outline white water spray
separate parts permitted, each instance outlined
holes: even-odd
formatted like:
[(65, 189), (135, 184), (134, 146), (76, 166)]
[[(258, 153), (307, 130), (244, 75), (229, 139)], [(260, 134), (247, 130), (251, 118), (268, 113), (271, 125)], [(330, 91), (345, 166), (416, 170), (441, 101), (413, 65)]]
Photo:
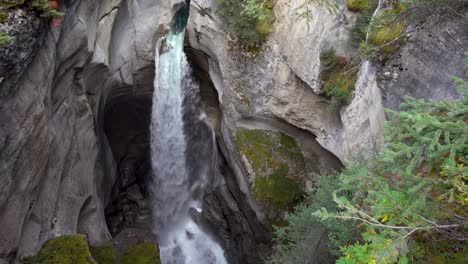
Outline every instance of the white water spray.
[[(154, 176), (153, 183), (150, 187), (152, 194), (154, 229), (159, 238), (161, 260), (163, 264), (222, 264), (226, 263), (223, 250), (213, 239), (203, 232), (190, 215), (191, 208), (201, 212), (200, 202), (193, 196), (194, 186), (207, 186), (208, 177), (204, 175), (190, 175), (192, 170), (188, 169), (190, 164), (187, 159), (187, 139), (184, 133), (184, 110), (189, 111), (184, 106), (184, 99), (191, 99), (187, 95), (193, 83), (190, 79), (190, 70), (183, 49), (183, 45), (185, 30), (181, 32), (168, 34), (164, 44), (159, 43), (156, 48), (156, 63), (151, 129), (151, 159)], [(158, 54), (162, 44), (162, 54)], [(207, 173), (208, 169), (198, 171)], [(189, 104), (193, 102), (185, 102)]]

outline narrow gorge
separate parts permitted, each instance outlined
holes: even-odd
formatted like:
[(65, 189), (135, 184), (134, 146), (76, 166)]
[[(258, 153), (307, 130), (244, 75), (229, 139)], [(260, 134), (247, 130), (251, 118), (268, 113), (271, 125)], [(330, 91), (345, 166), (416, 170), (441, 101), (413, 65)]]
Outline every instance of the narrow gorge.
[(467, 239), (468, 133), (467, 104), (468, 0), (33, 0), (0, 0), (0, 264), (115, 263), (209, 264), (442, 263), (466, 263), (468, 256)]

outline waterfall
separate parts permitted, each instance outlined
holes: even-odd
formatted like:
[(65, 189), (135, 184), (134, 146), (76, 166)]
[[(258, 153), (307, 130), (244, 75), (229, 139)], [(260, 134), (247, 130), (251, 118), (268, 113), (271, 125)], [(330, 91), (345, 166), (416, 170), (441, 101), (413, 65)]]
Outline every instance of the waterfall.
[[(162, 264), (222, 264), (226, 263), (223, 250), (215, 241), (202, 230), (192, 218), (191, 214), (194, 210), (201, 212), (201, 194), (209, 181), (210, 165), (214, 161), (212, 157), (213, 148), (206, 148), (203, 139), (203, 127), (200, 121), (200, 112), (197, 108), (198, 87), (191, 78), (191, 71), (184, 53), (183, 48), (185, 29), (188, 13), (186, 8), (174, 18), (172, 30), (156, 47), (154, 91), (151, 127), (151, 160), (153, 171), (153, 180), (150, 187), (152, 200), (153, 218), (154, 222), (153, 229), (158, 236)], [(211, 143), (212, 139), (210, 135), (207, 140)]]

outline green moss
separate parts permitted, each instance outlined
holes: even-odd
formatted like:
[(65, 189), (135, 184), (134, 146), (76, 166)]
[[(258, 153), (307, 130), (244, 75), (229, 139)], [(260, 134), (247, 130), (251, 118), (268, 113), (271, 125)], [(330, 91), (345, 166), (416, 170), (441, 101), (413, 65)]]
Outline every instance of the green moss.
[(373, 3), (373, 0), (347, 0), (346, 3), (347, 8), (351, 11), (356, 12), (361, 11), (367, 9), (371, 7)]
[(404, 22), (398, 22), (395, 24), (377, 26), (370, 34), (369, 37), (369, 41), (372, 45), (380, 48), (381, 53), (388, 54), (394, 53), (401, 45), (403, 41), (401, 39), (397, 39), (404, 33), (405, 27)]
[(372, 21), (369, 37), (369, 43), (374, 46), (380, 49), (381, 55), (386, 55), (391, 54), (397, 51), (404, 41), (401, 37), (405, 30), (406, 26), (404, 22), (397, 20), (397, 15), (406, 10), (406, 6), (401, 4), (395, 4), (392, 9), (388, 9), (383, 12)]
[(256, 176), (255, 181), (254, 191), (257, 198), (261, 200), (265, 200), (272, 201), (277, 207), (285, 209), (293, 205), (298, 202), (303, 192), (302, 191), (299, 184), (294, 180), (287, 178), (289, 171), (288, 164), (281, 164), (280, 168), (267, 177)]
[(116, 262), (116, 258), (115, 251), (112, 245), (105, 245), (107, 246), (94, 247), (90, 247), (90, 250), (91, 254), (96, 261), (100, 264), (115, 264)]
[(154, 242), (150, 241), (146, 241), (143, 243), (129, 248), (120, 256), (120, 264), (162, 264), (160, 259), (158, 246)]
[(98, 264), (94, 262), (90, 256), (90, 252), (84, 237), (83, 235), (67, 235), (52, 239), (43, 244), (41, 250), (34, 256), (22, 258), (21, 262), (23, 264)]

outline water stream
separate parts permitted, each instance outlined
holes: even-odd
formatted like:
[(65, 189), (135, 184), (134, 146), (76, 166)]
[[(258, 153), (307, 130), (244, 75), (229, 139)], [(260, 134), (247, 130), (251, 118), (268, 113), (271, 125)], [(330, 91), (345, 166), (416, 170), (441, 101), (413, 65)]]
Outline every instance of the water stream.
[(198, 136), (203, 129), (200, 120), (200, 112), (197, 108), (198, 87), (192, 79), (190, 68), (183, 50), (184, 36), (188, 13), (188, 8), (179, 11), (174, 20), (171, 31), (156, 47), (154, 92), (151, 127), (151, 159), (154, 177), (150, 187), (152, 195), (153, 218), (154, 224), (153, 228), (159, 240), (161, 259), (163, 264), (226, 264), (223, 249), (195, 223), (190, 214), (195, 210), (201, 212), (201, 194), (204, 188), (209, 182), (209, 176), (213, 160), (213, 147), (201, 147), (207, 145), (214, 145), (214, 143), (206, 144), (199, 139), (205, 136)]

